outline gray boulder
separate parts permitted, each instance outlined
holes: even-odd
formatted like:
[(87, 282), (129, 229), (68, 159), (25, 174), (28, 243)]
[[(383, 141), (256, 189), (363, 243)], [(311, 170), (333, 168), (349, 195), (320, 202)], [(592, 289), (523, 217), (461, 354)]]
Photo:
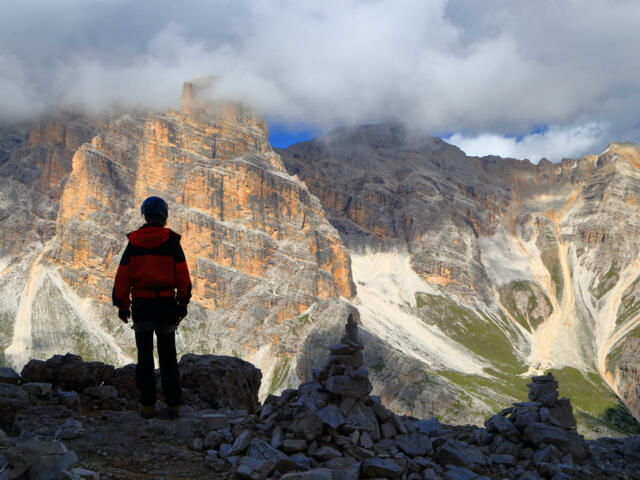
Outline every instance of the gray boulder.
[(354, 377), (343, 375), (336, 375), (328, 377), (324, 385), (326, 390), (334, 394), (356, 398), (364, 398), (370, 393), (373, 387), (369, 379), (365, 376)]
[(494, 415), (485, 422), (486, 431), (499, 433), (509, 440), (519, 441), (521, 437), (520, 433), (511, 421), (505, 417), (500, 415)]
[(55, 438), (59, 439), (64, 440), (74, 439), (80, 436), (84, 433), (84, 427), (80, 421), (69, 418), (62, 424), (55, 434)]
[(248, 478), (254, 480), (263, 480), (268, 476), (270, 472), (274, 470), (275, 466), (273, 463), (260, 459), (252, 458), (254, 457), (245, 456), (240, 461), (236, 473), (242, 478)]
[(30, 395), (37, 397), (43, 397), (49, 394), (52, 390), (52, 386), (50, 383), (30, 382), (31, 383), (26, 383), (22, 385), (22, 389)]
[[(41, 471), (44, 467), (55, 468), (68, 451), (64, 445), (57, 441), (48, 441), (33, 439), (18, 444), (5, 450), (4, 454), (7, 460), (12, 467), (12, 472), (13, 478), (18, 478), (29, 471), (33, 467)], [(71, 458), (66, 458), (63, 463), (67, 464)], [(42, 460), (46, 464), (38, 467)], [(50, 465), (51, 461), (56, 464)], [(42, 478), (38, 476), (34, 478)]]
[(301, 472), (293, 472), (287, 473), (280, 478), (280, 480), (332, 480), (333, 478), (332, 471), (328, 469), (323, 468), (319, 469), (312, 469), (307, 471)]
[(399, 448), (406, 454), (411, 457), (416, 457), (428, 455), (433, 455), (434, 451), (432, 446), (431, 441), (427, 435), (415, 433), (417, 434), (404, 434), (395, 436), (395, 440)]
[(27, 393), (19, 387), (15, 385), (7, 383), (0, 383), (0, 428), (11, 426), (15, 418), (16, 412), (21, 408), (27, 405), (29, 398)]
[(0, 383), (18, 384), (20, 380), (20, 375), (16, 371), (9, 367), (0, 367)]
[(360, 471), (362, 478), (378, 478), (382, 477), (392, 479), (400, 478), (402, 476), (403, 470), (394, 460), (375, 457), (373, 458), (368, 458), (363, 460), (361, 464)]
[(429, 419), (423, 419), (413, 423), (414, 426), (418, 432), (426, 434), (430, 436), (438, 436), (444, 433), (444, 429), (436, 417), (433, 417)]
[(315, 413), (307, 411), (296, 417), (296, 418), (290, 428), (291, 431), (299, 437), (304, 437), (308, 442), (315, 440), (322, 432), (324, 424), (323, 420)]
[(489, 480), (488, 477), (481, 476), (466, 468), (462, 467), (457, 467), (453, 466), (444, 472), (444, 478), (447, 480)]
[(332, 405), (327, 405), (318, 411), (317, 414), (323, 422), (331, 428), (336, 429), (343, 425), (346, 421), (340, 410), (336, 406)]
[(182, 357), (179, 363), (181, 385), (196, 392), (200, 399), (207, 403), (210, 408), (220, 409), (229, 408), (246, 410), (250, 413), (255, 412), (258, 406), (258, 395), (262, 374), (260, 370), (248, 362), (234, 357), (224, 356), (187, 354)]
[(537, 422), (528, 425), (524, 431), (524, 438), (531, 443), (535, 445), (545, 444), (550, 445), (554, 445), (559, 448), (566, 447), (569, 442), (567, 431), (557, 427), (543, 423)]
[(457, 440), (448, 439), (436, 451), (435, 457), (440, 464), (445, 465), (456, 465), (466, 467), (474, 465), (486, 465), (486, 460), (484, 455), (480, 449), (476, 447)]
[(89, 386), (96, 386), (109, 383), (115, 371), (115, 367), (99, 362), (84, 362), (80, 356), (68, 353), (64, 355), (55, 355), (46, 361), (34, 360), (29, 361), (23, 368), (21, 374), (22, 383), (36, 382), (43, 383), (49, 383), (58, 388), (80, 392)]

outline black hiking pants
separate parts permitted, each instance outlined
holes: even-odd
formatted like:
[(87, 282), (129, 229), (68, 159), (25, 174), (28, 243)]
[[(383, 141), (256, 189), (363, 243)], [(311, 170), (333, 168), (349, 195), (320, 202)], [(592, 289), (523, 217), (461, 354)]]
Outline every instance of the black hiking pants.
[(181, 393), (175, 341), (176, 319), (176, 301), (172, 298), (166, 298), (158, 297), (134, 299), (132, 303), (132, 316), (138, 353), (138, 362), (136, 368), (136, 384), (140, 392), (140, 403), (145, 406), (156, 405), (156, 387), (154, 370), (153, 341), (154, 331), (156, 335), (162, 388), (168, 405), (172, 406), (179, 405), (181, 401)]

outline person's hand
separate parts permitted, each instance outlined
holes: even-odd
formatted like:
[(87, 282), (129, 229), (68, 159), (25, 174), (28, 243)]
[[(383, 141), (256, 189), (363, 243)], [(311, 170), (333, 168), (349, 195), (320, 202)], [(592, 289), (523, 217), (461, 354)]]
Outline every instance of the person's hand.
[(128, 309), (124, 310), (125, 309), (119, 309), (118, 314), (119, 319), (125, 323), (125, 324), (128, 323), (128, 319), (130, 316), (130, 312)]
[(187, 305), (185, 304), (179, 304), (177, 305), (176, 314), (176, 326), (178, 326), (187, 315)]

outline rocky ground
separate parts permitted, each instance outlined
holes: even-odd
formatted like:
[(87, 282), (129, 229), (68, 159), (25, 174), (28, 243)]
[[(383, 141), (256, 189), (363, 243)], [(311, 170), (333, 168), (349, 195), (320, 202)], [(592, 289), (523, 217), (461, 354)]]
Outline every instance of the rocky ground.
[(98, 362), (85, 362), (73, 355), (57, 356), (45, 362), (31, 361), (19, 375), (7, 368), (0, 371), (0, 479), (142, 479), (267, 478), (323, 480), (368, 478), (469, 480), (474, 479), (640, 479), (640, 437), (586, 441), (578, 434), (569, 398), (558, 398), (558, 382), (550, 375), (534, 377), (529, 385), (529, 401), (519, 402), (486, 420), (485, 427), (441, 425), (436, 418), (422, 419), (397, 415), (386, 408), (372, 392), (367, 370), (363, 366), (363, 349), (354, 317), (350, 317), (341, 341), (331, 346), (325, 368), (314, 371), (314, 380), (257, 404), (260, 372), (248, 363), (229, 357), (187, 355), (179, 362), (186, 400), (179, 419), (170, 421), (159, 405), (157, 417), (145, 420), (137, 413), (133, 366), (117, 369)]

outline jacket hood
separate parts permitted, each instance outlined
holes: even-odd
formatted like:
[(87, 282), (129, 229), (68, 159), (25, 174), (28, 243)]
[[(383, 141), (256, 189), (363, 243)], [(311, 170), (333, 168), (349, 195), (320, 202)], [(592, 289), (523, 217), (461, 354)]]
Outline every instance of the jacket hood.
[(170, 235), (171, 231), (169, 228), (150, 226), (146, 225), (127, 235), (129, 242), (136, 247), (147, 248), (154, 248), (159, 246), (166, 242)]

